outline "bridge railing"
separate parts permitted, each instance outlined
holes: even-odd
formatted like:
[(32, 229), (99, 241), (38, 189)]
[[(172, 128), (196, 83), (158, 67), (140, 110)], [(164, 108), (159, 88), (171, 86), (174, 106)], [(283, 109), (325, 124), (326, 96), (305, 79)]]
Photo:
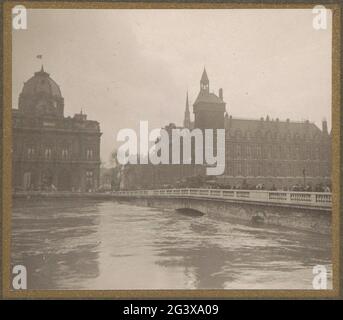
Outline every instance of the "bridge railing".
[(119, 191), (112, 193), (116, 196), (141, 197), (139, 196), (164, 197), (206, 198), (221, 199), (235, 199), (240, 201), (255, 202), (276, 203), (281, 204), (302, 205), (320, 207), (332, 207), (332, 193), (312, 192), (278, 191), (254, 190), (243, 190), (221, 189), (210, 189), (186, 188), (184, 189), (167, 189), (145, 190)]

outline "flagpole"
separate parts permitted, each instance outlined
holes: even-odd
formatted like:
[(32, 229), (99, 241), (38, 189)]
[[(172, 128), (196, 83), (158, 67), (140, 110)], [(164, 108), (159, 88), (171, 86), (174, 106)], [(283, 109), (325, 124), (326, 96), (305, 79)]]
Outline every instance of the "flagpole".
[[(43, 57), (43, 55), (42, 54), (38, 54), (37, 56), (36, 54), (36, 58), (42, 61)], [(43, 67), (43, 63), (41, 63), (41, 70)]]

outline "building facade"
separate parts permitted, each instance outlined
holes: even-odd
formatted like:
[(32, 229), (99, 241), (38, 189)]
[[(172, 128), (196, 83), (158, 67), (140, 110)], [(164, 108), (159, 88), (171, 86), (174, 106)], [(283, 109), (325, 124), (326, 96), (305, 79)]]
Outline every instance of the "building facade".
[(225, 116), (226, 130), (226, 168), (225, 175), (220, 178), (232, 185), (240, 185), (244, 182), (251, 185), (262, 184), (279, 188), (288, 187), (295, 185), (308, 185), (313, 188), (316, 184), (330, 185), (331, 167), (331, 137), (327, 129), (327, 122), (323, 121), (321, 131), (315, 124), (308, 121), (302, 122), (282, 121), (278, 119), (262, 118), (258, 120), (236, 119), (231, 116)]
[[(315, 184), (330, 185), (331, 177), (331, 133), (329, 134), (326, 120), (322, 124), (321, 130), (315, 124), (308, 121), (298, 122), (287, 120), (282, 122), (277, 118), (244, 119), (234, 118), (227, 113), (223, 95), (223, 89), (219, 89), (218, 95), (210, 91), (210, 82), (205, 68), (200, 81), (200, 88), (199, 93), (193, 105), (194, 121), (191, 121), (189, 106), (189, 100), (187, 92), (183, 127), (190, 129), (198, 128), (202, 130), (209, 129), (225, 129), (225, 171), (223, 175), (216, 177), (217, 183), (225, 186), (241, 188), (256, 188), (259, 184), (266, 188), (288, 189), (295, 185), (310, 186), (314, 189)], [(167, 184), (172, 185), (181, 180), (196, 175), (205, 175), (206, 171), (199, 166), (195, 169), (194, 165), (135, 165), (127, 167), (124, 175), (125, 189), (160, 187)], [(169, 127), (177, 128), (173, 123)], [(213, 145), (216, 147), (216, 140)]]
[(24, 85), (19, 97), (18, 109), (12, 109), (13, 136), (12, 161), (13, 188), (19, 190), (48, 190), (71, 191), (87, 191), (96, 190), (99, 184), (100, 154), (100, 141), (101, 135), (99, 122), (87, 120), (87, 115), (82, 112), (71, 117), (64, 117), (64, 100), (58, 85), (42, 67), (40, 71), (35, 73)]

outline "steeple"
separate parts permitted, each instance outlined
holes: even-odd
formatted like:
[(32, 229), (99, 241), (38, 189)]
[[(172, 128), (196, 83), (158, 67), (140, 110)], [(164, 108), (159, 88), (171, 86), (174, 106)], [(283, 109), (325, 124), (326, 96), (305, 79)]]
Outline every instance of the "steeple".
[(189, 105), (188, 92), (187, 90), (186, 101), (186, 105), (184, 119), (184, 127), (186, 128), (190, 128), (190, 116)]
[(224, 118), (225, 106), (226, 104), (223, 100), (223, 90), (219, 90), (219, 97), (214, 93), (209, 91), (209, 80), (205, 67), (200, 80), (200, 91), (193, 105), (194, 120), (191, 124), (192, 128), (207, 129), (220, 129), (224, 128)]
[(209, 93), (209, 81), (205, 67), (204, 68), (203, 72), (200, 82), (200, 91), (204, 92)]

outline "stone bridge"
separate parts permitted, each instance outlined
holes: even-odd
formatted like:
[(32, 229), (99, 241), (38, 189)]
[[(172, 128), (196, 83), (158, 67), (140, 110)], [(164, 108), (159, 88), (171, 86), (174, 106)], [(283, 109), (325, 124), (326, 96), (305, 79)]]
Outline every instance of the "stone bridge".
[(120, 191), (111, 193), (113, 197), (121, 201), (129, 202), (134, 204), (166, 209), (189, 209), (196, 210), (202, 213), (215, 216), (216, 215), (233, 219), (248, 221), (255, 224), (267, 224), (293, 228), (325, 234), (329, 234), (331, 230), (331, 221), (332, 197), (331, 193), (303, 192), (281, 191), (249, 190), (195, 189), (170, 189), (148, 190)]
[(273, 225), (298, 229), (324, 234), (331, 234), (332, 193), (282, 191), (215, 189), (189, 189), (169, 189), (122, 191), (102, 193), (56, 192), (41, 192), (35, 191), (14, 193), (12, 198), (54, 198), (64, 200), (76, 198), (123, 202), (135, 205), (153, 207), (163, 209), (176, 209), (180, 211), (186, 209), (196, 210), (198, 213), (220, 218), (219, 222), (223, 219), (239, 220), (260, 225)]

